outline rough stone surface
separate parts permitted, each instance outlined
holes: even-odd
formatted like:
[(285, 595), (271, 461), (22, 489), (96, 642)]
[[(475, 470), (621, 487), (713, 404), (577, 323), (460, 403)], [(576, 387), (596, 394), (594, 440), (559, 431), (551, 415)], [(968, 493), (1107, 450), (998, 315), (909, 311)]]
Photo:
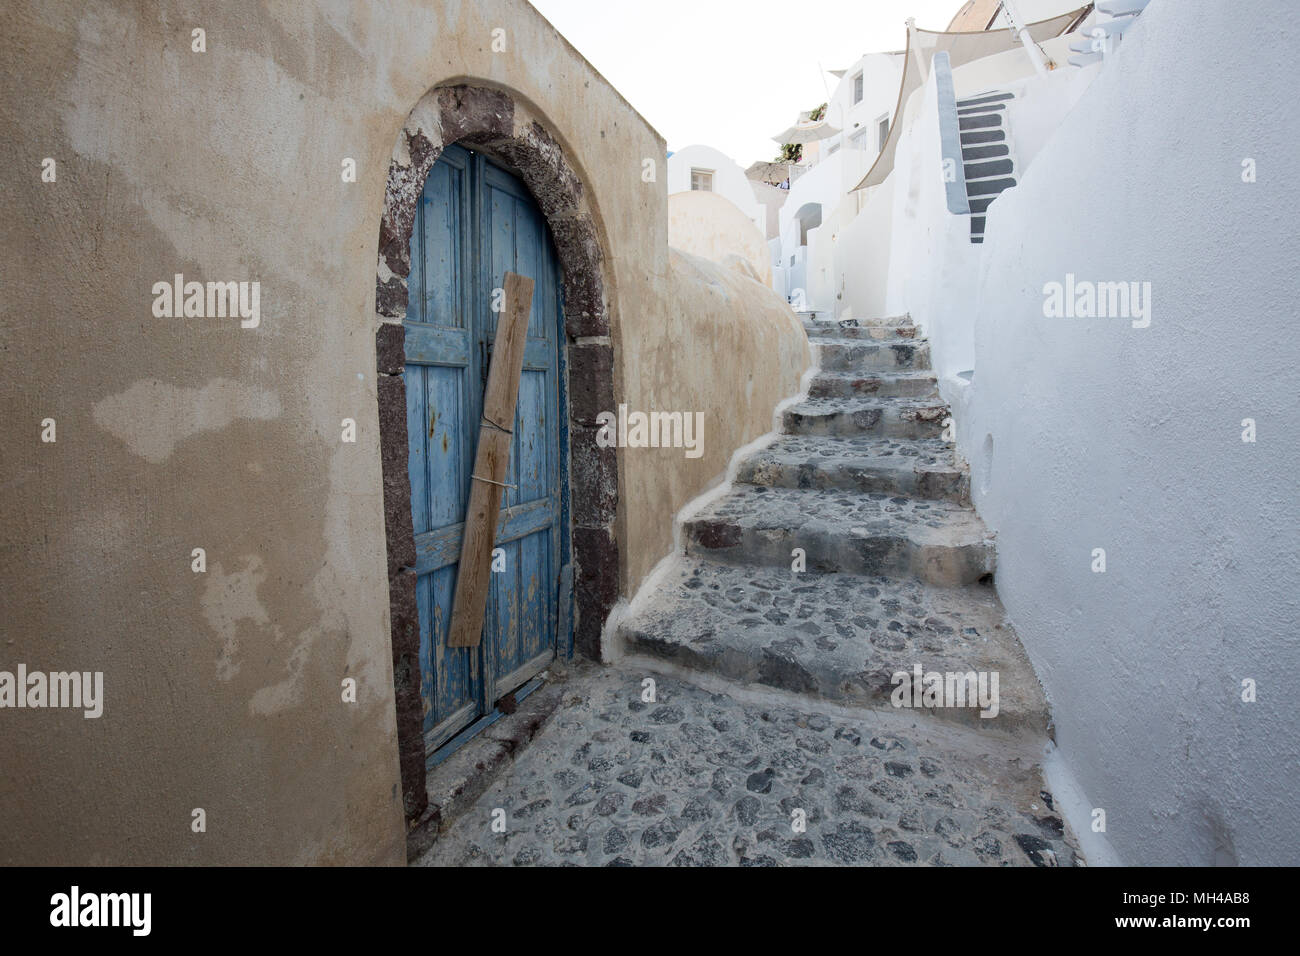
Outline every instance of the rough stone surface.
[(558, 143), (540, 123), (534, 120), (517, 133), (514, 139), (498, 146), (495, 150), (499, 157), (518, 169), (548, 220), (571, 214), (582, 200), (583, 188), (581, 181), (569, 166)]
[(836, 398), (808, 399), (783, 411), (783, 428), (787, 433), (808, 435), (839, 436), (870, 435), (919, 439), (940, 437), (944, 428), (943, 423), (949, 414), (948, 406), (942, 400), (901, 397), (862, 397), (850, 398)]
[(381, 323), (376, 332), (377, 371), (381, 374), (393, 376), (402, 374), (405, 366), (405, 326), (400, 323)]
[(915, 338), (918, 330), (913, 325), (884, 326), (880, 325), (856, 326), (844, 326), (839, 324), (821, 323), (813, 324), (805, 323), (805, 328), (810, 339), (834, 338), (853, 340), (897, 341)]
[(821, 368), (830, 371), (880, 370), (908, 368), (929, 368), (929, 344), (921, 341), (891, 342), (863, 341), (825, 337), (820, 337), (812, 340), (818, 352)]
[(405, 316), (409, 299), (407, 283), (404, 278), (394, 275), (384, 279), (376, 278), (376, 310), (378, 315), (387, 318), (400, 318)]
[(736, 479), (740, 482), (771, 487), (814, 489), (841, 489), (967, 502), (969, 493), (969, 478), (967, 472), (953, 464), (951, 447), (938, 439), (907, 440), (869, 437), (828, 438), (786, 435), (742, 462)]
[(899, 329), (913, 328), (913, 323), (909, 314), (899, 316), (887, 317), (874, 317), (859, 319), (847, 319), (831, 321), (805, 319), (803, 323), (806, 332), (811, 336), (819, 334), (840, 335), (839, 330), (868, 329), (876, 328)]
[(819, 371), (814, 377), (809, 389), (809, 398), (847, 398), (871, 396), (886, 397), (937, 398), (937, 379), (934, 373), (928, 370), (904, 370), (891, 372), (839, 372)]
[(502, 91), (473, 86), (453, 86), (437, 90), (437, 101), (440, 108), (441, 131), (444, 145), (461, 140), (472, 143), (480, 143), (513, 137), (515, 105), (510, 95)]
[[(586, 670), (571, 679), (559, 710), (501, 776), (416, 863), (420, 865), (752, 866), (1073, 865), (1079, 862), (1072, 835), (1043, 798), (1044, 785), (1035, 753), (1014, 743), (978, 737), (975, 748), (965, 738), (970, 732), (915, 726), (888, 715), (868, 712), (849, 718), (781, 702), (747, 702), (659, 674), (654, 703), (642, 702), (644, 672), (623, 667)], [(504, 810), (505, 832), (492, 832), (494, 810)]]
[(382, 438), (380, 450), (384, 496), (386, 556), (390, 578), (400, 569), (414, 566), (416, 559), (413, 524), (410, 503), (409, 455), (405, 385), (402, 377), (380, 374), (376, 380), (379, 425)]
[(570, 416), (574, 422), (594, 427), (601, 412), (613, 412), (612, 403), (613, 350), (609, 344), (570, 345), (568, 356)]
[(569, 296), (566, 285), (565, 315), (566, 319), (566, 331), (571, 338), (608, 336), (611, 330), (609, 316), (600, 298), (602, 294), (599, 287), (579, 275), (573, 274), (574, 286), (573, 295)]
[[(562, 265), (565, 296), (565, 306), (570, 336), (608, 334), (609, 330), (604, 304), (603, 283), (599, 267), (603, 257), (595, 229), (589, 217), (585, 215), (551, 221), (552, 234)], [(575, 322), (578, 317), (586, 317), (584, 322)]]
[(993, 554), (983, 525), (974, 512), (953, 502), (839, 490), (795, 489), (742, 485), (683, 522), (688, 553), (730, 563), (791, 568), (794, 548), (804, 549), (808, 570), (915, 577), (934, 584), (957, 585), (971, 584), (993, 570)]
[(390, 576), (390, 616), (394, 677), (396, 718), (399, 731), (399, 759), (404, 813), (408, 820), (416, 818), (425, 810), (427, 803), (424, 772), (425, 752), (422, 733), (423, 708), (419, 662), (419, 630), (415, 573), (408, 569)]
[(893, 675), (900, 671), (910, 673), (918, 662), (926, 672), (999, 672), (999, 713), (984, 719), (973, 709), (943, 708), (927, 711), (941, 718), (985, 729), (1045, 731), (1048, 715), (1041, 687), (990, 587), (946, 588), (927, 586), (917, 581), (724, 565), (680, 558), (654, 604), (622, 621), (619, 629), (629, 649), (731, 679), (853, 704), (892, 709)]
[(577, 527), (603, 527), (614, 520), (617, 512), (618, 486), (617, 451), (612, 447), (602, 447), (597, 443), (598, 428), (583, 426), (575, 423), (570, 428), (571, 468), (570, 482), (573, 520)]
[(577, 614), (575, 625), (575, 644), (579, 654), (592, 659), (599, 659), (601, 655), (600, 638), (603, 624), (618, 597), (618, 550), (613, 531), (610, 527), (578, 527), (572, 529), (573, 548), (577, 557), (574, 592)]
[[(402, 135), (406, 137), (409, 161), (404, 163), (392, 162), (389, 168), (380, 236), (380, 256), (395, 278), (403, 280), (409, 275), (409, 241), (415, 218), (415, 210), (429, 170), (441, 152), (442, 145), (433, 143), (419, 130), (404, 129)], [(400, 297), (403, 311), (405, 307), (405, 281)]]
[(552, 716), (563, 698), (568, 668), (557, 660), (542, 674), (543, 684), (522, 700), (515, 702), (514, 708), (439, 763), (427, 766), (426, 787), (428, 806), (418, 822), (407, 833), (408, 862), (422, 856), (499, 777), (525, 748)]

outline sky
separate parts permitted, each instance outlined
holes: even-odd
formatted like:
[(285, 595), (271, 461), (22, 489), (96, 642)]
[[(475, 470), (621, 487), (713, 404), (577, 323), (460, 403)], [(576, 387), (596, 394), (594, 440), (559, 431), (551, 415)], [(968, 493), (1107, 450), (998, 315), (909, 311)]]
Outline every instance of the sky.
[(744, 167), (756, 160), (773, 160), (779, 147), (769, 138), (794, 123), (798, 113), (826, 101), (837, 80), (821, 70), (844, 69), (865, 53), (904, 49), (906, 39), (905, 20), (911, 15), (923, 29), (944, 30), (964, 0), (530, 0), (534, 5), (666, 139), (670, 151), (698, 142), (717, 147)]

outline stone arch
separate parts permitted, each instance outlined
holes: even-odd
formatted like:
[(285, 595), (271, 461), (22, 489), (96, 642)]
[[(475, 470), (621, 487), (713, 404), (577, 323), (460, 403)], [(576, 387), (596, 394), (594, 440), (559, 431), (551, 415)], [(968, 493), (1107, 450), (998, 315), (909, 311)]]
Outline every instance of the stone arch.
[(416, 556), (410, 502), (404, 369), (404, 320), (407, 306), (410, 239), (425, 178), (445, 146), (460, 141), (512, 166), (533, 193), (549, 225), (561, 265), (569, 410), (569, 485), (575, 605), (575, 649), (586, 656), (599, 657), (601, 626), (617, 600), (620, 569), (615, 524), (619, 496), (616, 450), (597, 446), (596, 415), (614, 407), (613, 356), (603, 270), (604, 259), (592, 209), (582, 180), (541, 117), (506, 90), (470, 85), (451, 85), (432, 88), (413, 109), (399, 135), (390, 164), (378, 248), (376, 307), (377, 379), (398, 739), (405, 812), (409, 826), (435, 811), (427, 807), (419, 663), (419, 634), (414, 568)]

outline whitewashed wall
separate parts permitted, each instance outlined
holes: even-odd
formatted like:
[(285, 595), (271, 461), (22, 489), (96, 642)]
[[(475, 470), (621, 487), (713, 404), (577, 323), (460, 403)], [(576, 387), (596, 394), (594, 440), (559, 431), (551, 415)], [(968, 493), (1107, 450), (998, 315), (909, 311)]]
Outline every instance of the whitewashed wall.
[[(1080, 791), (1070, 822), (1092, 840), (1089, 809), (1105, 809), (1109, 846), (1126, 864), (1294, 864), (1300, 855), (1295, 823), (1300, 779), (1300, 714), (1294, 704), (1295, 675), (1300, 672), (1300, 565), (1296, 477), (1300, 472), (1300, 349), (1296, 315), (1300, 171), (1294, 73), (1286, 59), (1264, 55), (1294, 11), (1280, 0), (1235, 6), (1207, 0), (1154, 1), (1019, 183), (992, 205), (977, 283), (971, 384), (944, 383), (956, 406), (961, 450), (972, 460), (974, 503), (998, 539), (997, 587), (1051, 699), (1062, 763)], [(1042, 286), (1069, 273), (1080, 279), (1151, 282), (1153, 303), (1150, 328), (1136, 329), (1124, 318), (1044, 318)], [(1258, 702), (1242, 703), (1242, 680), (1258, 681)], [(1258, 182), (1242, 182), (1242, 161), (1257, 162)], [(1258, 442), (1243, 443), (1241, 422), (1255, 420)], [(1106, 549), (1106, 573), (1092, 572), (1094, 548)], [(933, 314), (954, 313), (958, 303), (935, 302)]]
[(870, 189), (868, 200), (860, 213), (841, 229), (834, 247), (834, 273), (839, 286), (836, 290), (836, 317), (861, 319), (887, 315), (886, 293), (890, 263), (890, 243), (893, 208), (893, 177)]
[(971, 368), (974, 361), (972, 306), (981, 247), (969, 243), (969, 219), (948, 213), (942, 165), (935, 79), (933, 73), (925, 85), (915, 92), (905, 111), (905, 128), (895, 153), (895, 166), (890, 178), (893, 192), (871, 197), (871, 205), (892, 199), (889, 274), (884, 314), (909, 314), (931, 340), (932, 362), (942, 379)]
[(800, 287), (804, 289), (808, 309), (830, 313), (835, 305), (827, 293), (834, 285), (831, 273), (832, 259), (829, 243), (814, 243), (816, 227), (809, 229), (806, 248), (801, 248), (801, 232), (799, 216), (810, 205), (820, 205), (822, 223), (831, 216), (854, 183), (847, 183), (846, 158), (842, 150), (823, 159), (792, 183), (788, 198), (780, 210), (780, 234), (783, 260), (788, 268), (792, 255), (798, 262), (806, 258), (807, 266), (802, 279), (797, 282), (793, 279), (791, 288)]
[[(822, 145), (826, 148), (839, 142), (845, 150), (851, 149), (851, 135), (865, 129), (864, 148), (859, 152), (867, 167), (862, 170), (854, 184), (866, 173), (878, 153), (878, 141), (875, 122), (885, 114), (892, 118), (897, 103), (899, 87), (902, 79), (904, 56), (887, 53), (875, 53), (865, 55), (849, 67), (837, 85), (828, 103), (827, 121), (842, 133)], [(855, 104), (853, 100), (853, 77), (859, 72), (863, 74), (863, 99)]]

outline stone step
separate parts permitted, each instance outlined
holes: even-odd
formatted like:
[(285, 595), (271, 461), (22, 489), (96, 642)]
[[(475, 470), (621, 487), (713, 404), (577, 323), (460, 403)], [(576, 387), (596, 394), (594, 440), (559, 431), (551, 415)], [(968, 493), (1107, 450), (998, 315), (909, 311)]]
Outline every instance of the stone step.
[(883, 342), (865, 341), (819, 336), (809, 339), (817, 351), (820, 369), (828, 371), (855, 371), (930, 368), (930, 351), (928, 342), (923, 341)]
[(909, 371), (868, 373), (856, 372), (818, 372), (814, 377), (809, 390), (809, 398), (849, 398), (873, 396), (884, 397), (934, 398), (938, 397), (937, 376), (930, 370)]
[(734, 565), (761, 565), (791, 569), (794, 549), (803, 549), (807, 570), (918, 579), (934, 585), (958, 586), (976, 583), (994, 570), (994, 552), (985, 528), (973, 510), (945, 500), (927, 500), (835, 489), (791, 489), (741, 484), (684, 522), (686, 553)]
[(814, 326), (805, 326), (806, 335), (813, 341), (824, 338), (836, 338), (850, 340), (865, 340), (888, 341), (915, 340), (918, 332), (917, 328), (911, 325), (901, 326), (850, 326), (846, 327), (833, 323), (825, 323)]
[[(905, 713), (890, 700), (899, 686), (909, 685), (917, 664), (924, 673), (987, 674), (985, 690), (992, 692), (992, 674), (997, 673), (997, 715), (981, 718), (978, 707), (923, 707), (929, 715), (986, 730), (1043, 733), (1049, 723), (1043, 691), (991, 587), (937, 588), (914, 582), (841, 574), (802, 573), (754, 566), (731, 567), (683, 558), (670, 571), (654, 601), (625, 618), (618, 629), (627, 649), (729, 679), (848, 704)], [(893, 679), (901, 673), (909, 676), (905, 682)]]
[(828, 436), (874, 436), (917, 439), (940, 437), (944, 429), (943, 423), (950, 415), (949, 406), (940, 399), (886, 398), (822, 399), (809, 399), (785, 409), (782, 414), (783, 430), (786, 434)]
[(737, 480), (747, 484), (800, 489), (839, 489), (954, 501), (960, 503), (969, 502), (969, 476), (966, 470), (955, 465), (951, 446), (939, 439), (926, 439), (913, 441), (875, 438), (827, 438), (787, 435), (741, 462)]
[(914, 322), (908, 313), (898, 316), (819, 321), (804, 321), (805, 327), (839, 327), (843, 328), (856, 327), (889, 327), (912, 326)]

